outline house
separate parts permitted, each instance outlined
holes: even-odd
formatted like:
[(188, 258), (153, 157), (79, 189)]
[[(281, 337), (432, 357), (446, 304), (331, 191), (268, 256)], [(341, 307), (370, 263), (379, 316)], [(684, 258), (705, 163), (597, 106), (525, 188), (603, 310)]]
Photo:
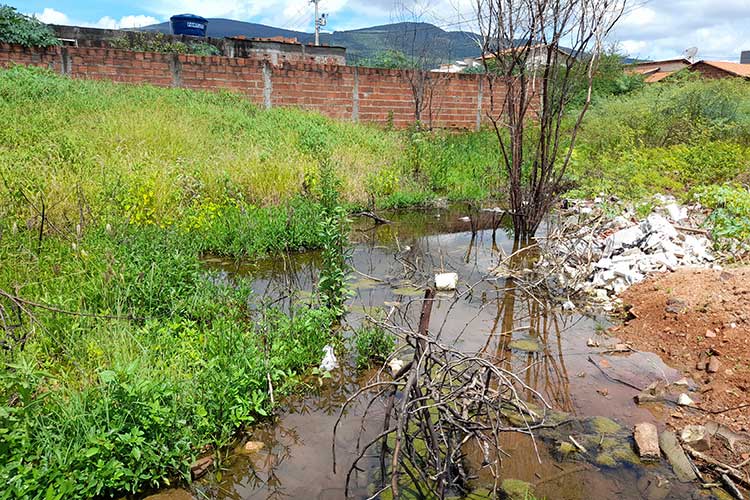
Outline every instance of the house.
[(693, 64), (690, 60), (683, 58), (658, 61), (654, 61), (632, 64), (627, 67), (626, 71), (632, 74), (643, 74), (645, 83), (656, 83), (681, 70), (687, 68)]
[(689, 71), (695, 71), (700, 73), (706, 78), (717, 79), (735, 77), (742, 77), (746, 79), (750, 79), (750, 62), (746, 63), (736, 63), (720, 61), (698, 61), (689, 67)]
[[(538, 69), (547, 65), (549, 56), (548, 45), (542, 44), (531, 45), (527, 47), (519, 43), (515, 48), (510, 48), (502, 50), (497, 53), (493, 52), (488, 52), (475, 59), (478, 61), (495, 59), (497, 56), (512, 55), (523, 55), (527, 69)], [(555, 50), (557, 51), (557, 57), (559, 61), (563, 61), (571, 57), (578, 58), (570, 49), (558, 46)], [(524, 51), (529, 51), (525, 55)]]
[(468, 69), (479, 68), (483, 66), (480, 58), (465, 58), (465, 59), (452, 62), (453, 63), (442, 64), (436, 69), (431, 70), (432, 72), (439, 73), (460, 73), (464, 72)]
[(643, 75), (646, 83), (655, 83), (663, 80), (673, 74), (684, 69), (700, 73), (707, 78), (723, 78), (742, 77), (750, 80), (750, 51), (743, 51), (739, 63), (702, 60), (694, 62), (684, 58), (655, 61), (633, 64), (626, 67), (626, 72), (633, 74), (639, 74)]

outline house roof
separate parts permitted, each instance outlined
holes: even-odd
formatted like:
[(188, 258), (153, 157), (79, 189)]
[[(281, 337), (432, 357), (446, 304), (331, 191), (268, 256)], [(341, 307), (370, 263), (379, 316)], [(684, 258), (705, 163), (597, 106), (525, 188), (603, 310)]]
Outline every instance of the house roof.
[(692, 62), (685, 58), (676, 58), (672, 59), (653, 61), (644, 61), (646, 62), (634, 63), (627, 66), (635, 68), (642, 66), (661, 65), (661, 64), (677, 62), (683, 62), (687, 65), (691, 65)]
[(644, 79), (645, 83), (655, 83), (660, 81), (666, 78), (674, 73), (674, 71), (658, 71), (648, 74)]
[(694, 67), (699, 64), (703, 64), (714, 67), (736, 76), (750, 78), (750, 64), (744, 64), (720, 61), (707, 61), (703, 60), (695, 63), (692, 67)]

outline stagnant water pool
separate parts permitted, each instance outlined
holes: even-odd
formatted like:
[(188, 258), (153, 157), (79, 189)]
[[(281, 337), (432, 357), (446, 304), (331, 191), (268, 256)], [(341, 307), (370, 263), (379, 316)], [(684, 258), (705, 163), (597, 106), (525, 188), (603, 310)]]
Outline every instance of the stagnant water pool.
[[(467, 352), (482, 352), (520, 375), (527, 385), (542, 393), (554, 408), (577, 418), (608, 417), (620, 424), (625, 435), (637, 421), (661, 422), (664, 406), (639, 407), (632, 400), (637, 391), (605, 375), (590, 359), (604, 359), (610, 373), (641, 388), (656, 380), (674, 381), (680, 376), (652, 353), (606, 354), (586, 344), (590, 338), (604, 346), (616, 342), (605, 335), (608, 319), (564, 310), (501, 279), (481, 281), (498, 261), (514, 251), (514, 244), (498, 215), (462, 205), (453, 206), (387, 214), (392, 224), (376, 225), (368, 218), (356, 219), (352, 229), (353, 294), (345, 323), (356, 326), (368, 315), (376, 316), (395, 306), (404, 313), (400, 321), (416, 326), (423, 287), (428, 285), (436, 272), (451, 271), (458, 272), (461, 290), (474, 286), (457, 301), (450, 295), (439, 295), (433, 309), (430, 330)], [(231, 454), (223, 463), (224, 468), (193, 484), (189, 492), (173, 493), (183, 498), (251, 499), (343, 499), (345, 475), (354, 455), (363, 404), (353, 405), (341, 425), (336, 444), (339, 463), (337, 475), (333, 473), (331, 447), (333, 425), (343, 401), (369, 379), (370, 374), (354, 371), (350, 360), (344, 362), (317, 390), (283, 401), (276, 421), (253, 428), (251, 440), (264, 442), (264, 449), (251, 455)], [(555, 451), (555, 440), (541, 441), (538, 454), (527, 435), (509, 433), (504, 436), (502, 475), (534, 484), (536, 498), (563, 499), (710, 498), (710, 494), (680, 483), (666, 464), (634, 465), (619, 462), (608, 466), (593, 449), (591, 460), (561, 461)], [(308, 299), (317, 279), (319, 257), (311, 252), (253, 262), (239, 262), (206, 257), (206, 266), (230, 280), (237, 275), (251, 276), (255, 293), (284, 307)], [(374, 463), (363, 462), (363, 470), (355, 475), (351, 498), (367, 498), (373, 494)], [(367, 420), (382, 425), (382, 409), (375, 408)]]

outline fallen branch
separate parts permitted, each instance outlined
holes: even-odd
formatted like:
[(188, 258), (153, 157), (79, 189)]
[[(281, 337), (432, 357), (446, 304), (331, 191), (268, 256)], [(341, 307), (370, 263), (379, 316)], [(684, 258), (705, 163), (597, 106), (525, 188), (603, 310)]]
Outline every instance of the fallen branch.
[(391, 221), (382, 217), (381, 217), (374, 213), (369, 211), (364, 211), (353, 214), (353, 216), (361, 216), (368, 217), (374, 220), (378, 224), (387, 224), (391, 223)]

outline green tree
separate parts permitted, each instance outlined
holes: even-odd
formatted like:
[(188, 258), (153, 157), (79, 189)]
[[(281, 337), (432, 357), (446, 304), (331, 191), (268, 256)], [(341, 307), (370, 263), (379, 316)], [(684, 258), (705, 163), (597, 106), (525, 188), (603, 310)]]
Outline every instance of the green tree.
[(24, 15), (20, 13), (13, 7), (6, 5), (0, 5), (0, 42), (19, 44), (26, 46), (51, 46), (61, 44), (55, 36), (52, 30), (45, 24), (35, 18)]

